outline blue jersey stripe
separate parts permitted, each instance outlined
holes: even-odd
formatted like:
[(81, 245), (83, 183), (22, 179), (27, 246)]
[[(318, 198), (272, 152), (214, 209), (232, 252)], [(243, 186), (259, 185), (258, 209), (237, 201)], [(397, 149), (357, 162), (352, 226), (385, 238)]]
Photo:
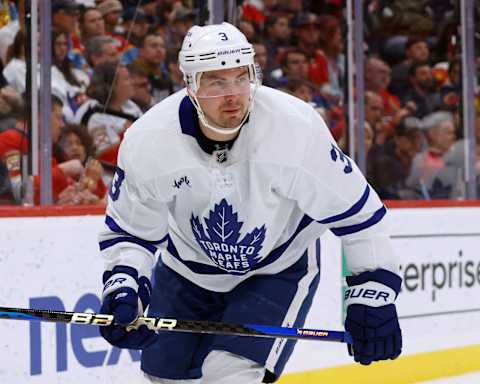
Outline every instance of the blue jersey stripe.
[(301, 220), (296, 230), (293, 234), (287, 241), (270, 252), (270, 254), (264, 259), (255, 265), (252, 269), (258, 269), (263, 267), (274, 262), (282, 256), (293, 241), (300, 233), (302, 231), (312, 223), (313, 219), (307, 215), (304, 215)]
[(361, 223), (342, 227), (333, 228), (329, 229), (337, 236), (342, 236), (358, 232), (365, 229), (370, 227), (378, 223), (386, 214), (386, 210), (385, 206), (380, 207), (369, 219)]
[(216, 267), (204, 264), (191, 261), (183, 260), (180, 256), (170, 236), (168, 236), (167, 251), (174, 257), (183, 263), (187, 268), (196, 273), (203, 274), (228, 274), (228, 272), (222, 270)]
[(139, 238), (131, 234), (124, 230), (117, 224), (113, 218), (107, 215), (106, 214), (105, 221), (106, 225), (108, 226), (111, 231), (120, 234), (125, 234), (131, 237), (136, 238), (144, 242), (145, 243), (156, 245), (160, 245), (161, 244), (167, 240), (168, 235), (167, 235), (163, 238), (161, 240), (155, 241), (150, 241), (142, 239)]
[[(304, 300), (298, 312), (296, 320), (292, 326), (295, 327), (303, 327), (305, 323), (306, 317), (311, 307), (315, 293), (316, 293), (320, 281), (321, 273), (321, 242), (318, 238), (315, 243), (315, 255), (318, 272), (310, 284), (307, 297)], [(287, 340), (283, 349), (275, 364), (274, 370), (276, 374), (280, 375), (291, 355), (296, 344), (296, 340)], [(308, 270), (308, 264), (304, 267), (306, 272)], [(307, 261), (308, 259), (308, 253), (307, 255)]]
[(322, 224), (326, 224), (331, 223), (345, 219), (350, 217), (358, 213), (364, 206), (369, 197), (370, 189), (368, 183), (360, 199), (351, 207), (346, 211), (342, 213), (318, 221)]
[[(301, 220), (292, 236), (284, 243), (273, 250), (261, 261), (253, 266), (250, 270), (256, 270), (274, 262), (282, 256), (293, 241), (299, 234), (303, 230), (310, 225), (314, 220), (307, 215), (304, 215)], [(236, 275), (241, 276), (245, 273), (226, 272), (220, 268), (196, 262), (183, 260), (180, 256), (172, 240), (169, 235), (168, 240), (167, 249), (170, 254), (181, 262), (194, 273), (203, 274), (226, 275)]]
[(112, 239), (101, 241), (99, 244), (101, 252), (102, 251), (114, 245), (122, 242), (133, 243), (141, 246), (153, 254), (155, 254), (157, 250), (157, 247), (144, 240), (134, 237), (127, 236), (123, 236), (121, 237), (117, 237)]
[(197, 127), (199, 123), (197, 118), (195, 108), (192, 102), (188, 96), (185, 96), (182, 100), (179, 109), (179, 117), (181, 129), (183, 134), (187, 134), (196, 138), (198, 136), (197, 132), (199, 131)]

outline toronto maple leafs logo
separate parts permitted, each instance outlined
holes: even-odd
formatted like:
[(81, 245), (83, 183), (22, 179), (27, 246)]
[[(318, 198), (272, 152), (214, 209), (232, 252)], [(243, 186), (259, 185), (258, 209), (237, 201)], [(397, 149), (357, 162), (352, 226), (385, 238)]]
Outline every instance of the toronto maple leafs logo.
[(190, 221), (195, 239), (208, 257), (220, 268), (232, 274), (243, 274), (249, 271), (259, 260), (259, 255), (265, 237), (266, 229), (265, 224), (259, 228), (255, 227), (252, 231), (248, 233), (240, 240), (241, 230), (243, 223), (238, 220), (238, 213), (234, 212), (232, 206), (223, 198), (219, 204), (215, 204), (214, 209), (209, 211), (209, 217), (204, 219), (206, 226), (206, 233), (199, 217), (192, 215)]

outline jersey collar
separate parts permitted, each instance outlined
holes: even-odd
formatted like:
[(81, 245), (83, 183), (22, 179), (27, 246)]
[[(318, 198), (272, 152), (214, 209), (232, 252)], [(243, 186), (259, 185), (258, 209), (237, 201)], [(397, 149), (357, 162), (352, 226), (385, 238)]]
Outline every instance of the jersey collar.
[(214, 151), (229, 150), (231, 149), (238, 136), (228, 141), (217, 141), (207, 138), (200, 129), (199, 121), (196, 109), (188, 96), (185, 96), (180, 105), (179, 112), (179, 116), (182, 133), (194, 137), (203, 151), (209, 154), (213, 154)]

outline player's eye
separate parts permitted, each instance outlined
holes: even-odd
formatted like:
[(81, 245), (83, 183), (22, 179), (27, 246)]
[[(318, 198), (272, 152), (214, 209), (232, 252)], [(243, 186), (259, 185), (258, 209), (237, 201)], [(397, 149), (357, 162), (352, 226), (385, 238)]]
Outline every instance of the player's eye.
[(248, 75), (244, 74), (246, 75), (242, 75), (241, 77), (237, 78), (237, 84), (242, 85), (243, 85), (249, 82), (249, 78)]
[(225, 86), (225, 82), (224, 81), (219, 79), (214, 79), (216, 80), (211, 80), (208, 84), (208, 86), (215, 87), (221, 87)]

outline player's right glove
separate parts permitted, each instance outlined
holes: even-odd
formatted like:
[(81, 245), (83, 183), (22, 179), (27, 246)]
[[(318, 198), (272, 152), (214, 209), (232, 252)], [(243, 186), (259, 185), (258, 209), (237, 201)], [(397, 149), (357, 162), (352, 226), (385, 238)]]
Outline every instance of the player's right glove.
[(152, 345), (157, 339), (157, 334), (143, 325), (136, 329), (127, 329), (128, 325), (134, 322), (141, 315), (150, 302), (151, 285), (149, 279), (144, 276), (139, 277), (136, 269), (131, 267), (123, 266), (115, 266), (112, 271), (106, 271), (103, 276), (104, 287), (102, 304), (100, 313), (105, 314), (113, 314), (115, 324), (113, 325), (100, 327), (100, 333), (109, 343), (120, 348), (137, 349), (145, 349)]
[(352, 336), (353, 344), (349, 346), (349, 353), (353, 355), (356, 362), (367, 365), (374, 361), (394, 359), (400, 355), (402, 347), (402, 335), (394, 302), (400, 290), (402, 279), (394, 273), (383, 269), (378, 269), (374, 271), (367, 271), (355, 276), (346, 276), (348, 287), (345, 294), (345, 302), (347, 306), (347, 314), (345, 322), (345, 328)]

